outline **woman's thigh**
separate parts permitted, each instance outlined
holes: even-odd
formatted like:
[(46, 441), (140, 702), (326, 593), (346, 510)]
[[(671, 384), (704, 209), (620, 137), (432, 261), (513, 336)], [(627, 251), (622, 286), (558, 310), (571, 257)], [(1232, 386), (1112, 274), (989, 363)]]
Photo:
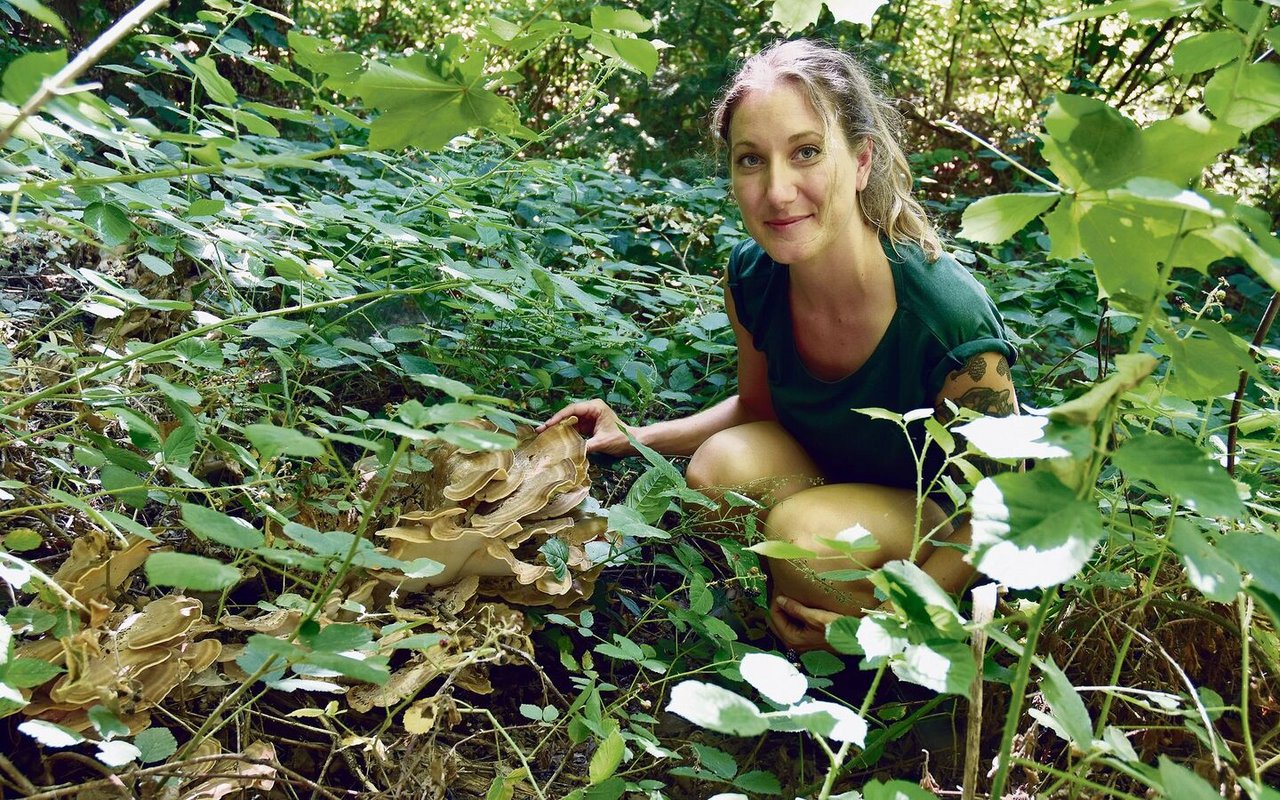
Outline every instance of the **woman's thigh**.
[[(854, 616), (877, 604), (869, 581), (830, 581), (820, 577), (823, 572), (861, 568), (874, 569), (890, 561), (910, 558), (916, 530), (916, 495), (912, 491), (867, 484), (831, 484), (806, 489), (792, 494), (770, 510), (765, 518), (766, 538), (791, 542), (818, 554), (820, 558), (805, 560), (770, 560), (774, 591), (808, 605)], [(862, 552), (852, 559), (817, 540), (834, 538), (836, 534), (858, 524), (872, 535), (879, 545), (878, 549)], [(921, 534), (926, 535), (936, 527), (943, 526), (937, 538), (944, 538), (951, 532), (945, 513), (932, 501), (926, 500), (922, 509)], [(926, 542), (916, 554), (916, 563), (922, 563), (934, 549)]]
[(769, 506), (794, 493), (814, 486), (822, 480), (821, 471), (795, 439), (775, 421), (759, 421), (728, 428), (709, 437), (694, 453), (686, 470), (686, 479), (690, 486), (714, 494), (729, 489), (751, 496)]

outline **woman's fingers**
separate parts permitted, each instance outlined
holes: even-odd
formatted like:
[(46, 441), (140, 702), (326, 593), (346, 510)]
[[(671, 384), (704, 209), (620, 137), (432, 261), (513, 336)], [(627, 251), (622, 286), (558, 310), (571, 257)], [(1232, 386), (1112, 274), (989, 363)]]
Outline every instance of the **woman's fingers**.
[(842, 616), (838, 613), (806, 606), (788, 597), (775, 594), (771, 601), (771, 619), (775, 632), (789, 648), (797, 650), (831, 649), (826, 640), (826, 625)]
[(621, 420), (609, 405), (600, 399), (574, 402), (560, 410), (536, 429), (540, 432), (572, 416), (577, 417), (576, 430), (586, 438), (587, 453), (600, 453), (619, 456), (627, 454), (631, 449), (629, 443), (621, 430), (623, 426)]

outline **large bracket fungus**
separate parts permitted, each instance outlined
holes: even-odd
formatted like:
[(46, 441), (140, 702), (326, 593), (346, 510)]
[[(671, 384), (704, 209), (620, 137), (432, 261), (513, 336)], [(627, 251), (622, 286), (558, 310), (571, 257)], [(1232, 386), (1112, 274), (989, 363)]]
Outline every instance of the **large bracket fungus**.
[[(429, 578), (406, 580), (387, 574), (382, 578), (408, 590), (447, 585), (471, 576), (481, 577), (480, 594), (499, 596), (512, 603), (566, 607), (588, 596), (600, 568), (586, 553), (587, 543), (604, 540), (605, 518), (584, 513), (580, 508), (589, 491), (585, 442), (575, 429), (576, 419), (571, 417), (539, 434), (525, 425), (518, 429), (515, 450), (466, 452), (455, 445), (440, 443), (427, 450), (433, 467), (423, 489), (419, 509), (400, 514), (396, 525), (377, 532), (390, 541), (389, 555), (405, 561), (427, 557), (445, 565), (441, 572)], [(475, 423), (492, 431), (492, 423)]]

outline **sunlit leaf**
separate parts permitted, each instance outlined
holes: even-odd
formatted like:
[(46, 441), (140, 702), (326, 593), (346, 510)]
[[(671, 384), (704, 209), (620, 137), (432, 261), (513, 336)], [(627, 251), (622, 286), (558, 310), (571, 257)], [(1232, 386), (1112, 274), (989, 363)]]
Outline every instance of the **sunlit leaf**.
[(970, 240), (990, 244), (998, 244), (1008, 239), (1041, 214), (1051, 208), (1061, 195), (1054, 192), (1026, 192), (1028, 193), (994, 195), (981, 198), (967, 206), (963, 214), (959, 236)]
[(672, 689), (671, 698), (666, 710), (682, 717), (693, 723), (717, 732), (742, 736), (755, 736), (768, 729), (768, 722), (755, 704), (731, 691), (715, 685), (697, 681), (683, 681)]
[(976, 486), (972, 498), (973, 550), (968, 558), (981, 572), (1013, 588), (1039, 588), (1059, 584), (1075, 576), (1089, 559), (1104, 533), (1101, 516), (1095, 501), (1080, 499), (1049, 472), (1039, 469), (1024, 473), (1007, 473), (985, 479)]
[(240, 570), (234, 567), (206, 557), (181, 553), (160, 552), (149, 555), (144, 565), (144, 570), (150, 583), (154, 586), (170, 586), (198, 591), (219, 591), (235, 585), (241, 578)]
[(789, 705), (798, 702), (804, 695), (808, 688), (808, 680), (790, 662), (779, 656), (767, 653), (750, 653), (742, 657), (739, 667), (739, 671), (743, 678), (769, 700), (780, 705)]
[(1153, 433), (1148, 433), (1127, 442), (1112, 454), (1112, 462), (1126, 473), (1127, 478), (1146, 481), (1162, 492), (1204, 515), (1237, 517), (1245, 510), (1231, 478), (1215, 459), (1187, 440)]

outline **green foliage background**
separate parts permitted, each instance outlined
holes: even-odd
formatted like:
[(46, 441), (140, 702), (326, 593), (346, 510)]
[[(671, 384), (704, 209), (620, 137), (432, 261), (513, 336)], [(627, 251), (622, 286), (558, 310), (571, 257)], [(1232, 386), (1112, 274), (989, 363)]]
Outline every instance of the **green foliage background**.
[[(637, 2), (624, 9), (583, 3), (238, 2), (172, 3), (95, 63), (80, 91), (56, 93), (4, 139), (4, 293), (0, 297), (0, 578), (12, 589), (0, 638), (0, 706), (14, 769), (32, 776), (54, 748), (97, 744), (112, 769), (182, 757), (278, 697), (284, 672), (327, 669), (351, 682), (383, 683), (406, 655), (348, 628), (253, 638), (242, 663), (251, 678), (200, 719), (174, 704), (175, 721), (129, 738), (137, 754), (108, 755), (122, 709), (108, 707), (77, 742), (20, 723), (24, 692), (56, 675), (15, 655), (21, 642), (72, 635), (88, 618), (48, 577), (77, 538), (141, 536), (174, 547), (147, 567), (139, 592), (202, 591), (215, 609), (302, 608), (311, 626), (330, 589), (364, 569), (429, 570), (376, 555), (362, 537), (390, 513), (364, 495), (355, 460), (372, 454), (383, 466), (378, 498), (421, 440), (440, 439), (477, 449), (511, 446), (502, 433), (481, 437), (463, 423), (484, 416), (508, 432), (574, 398), (603, 396), (636, 422), (692, 412), (732, 392), (732, 339), (717, 283), (728, 251), (743, 235), (704, 129), (705, 111), (738, 58), (794, 28), (860, 51), (898, 98), (921, 197), (1004, 312), (1023, 352), (1015, 375), (1023, 402), (1048, 416), (1033, 436), (972, 434), (967, 444), (931, 427), (951, 458), (1037, 456), (1035, 468), (970, 485), (977, 569), (1015, 589), (988, 623), (900, 563), (872, 577), (897, 610), (832, 626), (831, 643), (869, 668), (870, 690), (838, 658), (807, 655), (805, 690), (845, 704), (870, 728), (857, 744), (834, 738), (833, 719), (766, 705), (693, 721), (725, 736), (671, 729), (660, 709), (689, 676), (716, 692), (762, 686), (738, 669), (744, 655), (774, 646), (760, 629), (761, 579), (753, 529), (740, 536), (708, 518), (673, 467), (654, 455), (598, 467), (597, 495), (630, 551), (585, 612), (533, 613), (536, 670), (552, 689), (460, 701), (494, 733), (475, 796), (679, 797), (723, 791), (829, 797), (929, 796), (904, 758), (930, 720), (981, 717), (980, 751), (991, 776), (947, 776), (983, 793), (1059, 796), (1273, 797), (1280, 754), (1277, 696), (1280, 536), (1276, 533), (1277, 353), (1268, 334), (1280, 281), (1274, 166), (1280, 87), (1275, 6), (1243, 0), (1196, 2), (883, 4), (867, 26), (848, 21), (876, 4)], [(129, 6), (0, 1), (1, 126)], [(332, 711), (325, 695), (290, 697), (367, 744), (416, 753), (396, 710), (378, 722)], [(807, 730), (818, 747), (775, 765), (729, 734)], [(433, 789), (380, 765), (376, 782), (349, 761), (315, 780), (417, 795)], [(338, 528), (358, 534), (327, 550), (289, 525)], [(981, 674), (999, 706), (968, 708), (969, 680)], [(590, 768), (565, 770), (574, 753)]]

